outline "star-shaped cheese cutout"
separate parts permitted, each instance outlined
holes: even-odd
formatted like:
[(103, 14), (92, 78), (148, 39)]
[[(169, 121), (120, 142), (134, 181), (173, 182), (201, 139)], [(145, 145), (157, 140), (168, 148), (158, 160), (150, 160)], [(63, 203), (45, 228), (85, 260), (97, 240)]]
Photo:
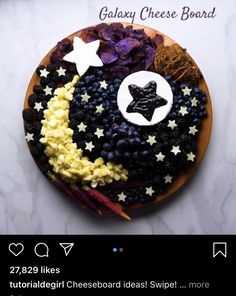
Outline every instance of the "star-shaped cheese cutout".
[(85, 94), (81, 95), (82, 101), (84, 102), (88, 102), (88, 100), (92, 97), (88, 95), (86, 91)]
[(60, 66), (61, 67), (57, 70), (56, 70), (59, 76), (65, 76), (66, 69), (65, 69)]
[(79, 132), (85, 132), (86, 131), (87, 125), (85, 125), (82, 121), (78, 126)]
[(182, 89), (182, 91), (184, 95), (185, 96), (189, 95), (190, 97), (190, 94), (192, 90), (193, 89), (191, 89), (186, 86), (186, 87)]
[(97, 128), (95, 133), (94, 134), (99, 138), (104, 136), (104, 129), (101, 129)]
[(123, 193), (125, 192), (120, 192), (122, 193), (118, 194), (118, 201), (122, 201), (125, 202), (125, 199), (128, 197)]
[(146, 189), (146, 194), (152, 196), (155, 191), (153, 190), (152, 186), (144, 188)]
[(194, 162), (194, 158), (197, 156), (195, 155), (191, 152), (188, 154), (187, 155), (187, 161), (191, 161)]
[(181, 106), (179, 112), (182, 116), (186, 116), (184, 115), (188, 114), (187, 107), (185, 107)]
[(51, 88), (48, 86), (45, 87), (47, 88), (44, 88), (45, 95), (52, 95), (52, 88)]
[(195, 96), (191, 101), (191, 106), (193, 107), (197, 107), (198, 101)]
[(176, 155), (181, 152), (179, 146), (172, 146), (172, 148), (171, 152), (175, 154)]
[(36, 102), (34, 108), (35, 109), (39, 112), (42, 108), (43, 109), (42, 103), (41, 102), (39, 103)]
[(100, 45), (100, 40), (96, 40), (88, 43), (86, 43), (81, 39), (78, 37), (74, 37), (73, 45), (73, 49), (69, 54), (65, 55), (63, 59), (68, 62), (75, 63), (79, 75), (81, 76), (88, 70), (90, 66), (100, 67), (103, 66), (102, 60), (101, 60), (97, 54), (97, 51)]
[(172, 181), (173, 177), (168, 174), (169, 175), (167, 175), (164, 177), (165, 181), (165, 183), (172, 183)]
[(45, 67), (43, 70), (40, 70), (40, 77), (44, 77), (47, 78), (47, 77), (49, 73), (46, 69)]
[(163, 161), (165, 157), (165, 155), (163, 155), (160, 151), (156, 156), (155, 154), (156, 158), (156, 161), (159, 162), (159, 161), (162, 162), (163, 162)]
[(146, 142), (150, 144), (151, 146), (157, 142), (156, 139), (156, 137), (154, 136), (150, 136), (149, 134), (148, 139)]
[(35, 140), (34, 139), (34, 135), (30, 133), (27, 133), (25, 137), (25, 138), (27, 141), (28, 142)]
[(85, 143), (86, 146), (85, 149), (90, 151), (91, 152), (95, 146), (93, 144), (91, 140), (89, 143)]
[(173, 130), (177, 125), (175, 121), (176, 120), (170, 120), (169, 119), (168, 124), (167, 126), (171, 128)]
[(98, 106), (96, 106), (96, 113), (101, 113), (106, 109), (104, 109), (102, 104)]
[(105, 80), (98, 82), (100, 83), (100, 87), (106, 89), (107, 89), (108, 84), (107, 84)]
[(190, 127), (189, 128), (189, 134), (195, 135), (198, 131), (196, 128), (195, 124), (194, 126)]

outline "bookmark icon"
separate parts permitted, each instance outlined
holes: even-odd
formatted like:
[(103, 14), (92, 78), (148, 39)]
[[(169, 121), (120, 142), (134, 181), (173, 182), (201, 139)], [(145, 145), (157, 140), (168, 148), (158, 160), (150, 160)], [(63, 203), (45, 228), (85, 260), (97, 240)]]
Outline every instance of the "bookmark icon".
[(66, 257), (70, 252), (71, 250), (74, 245), (74, 243), (59, 243), (60, 246), (64, 249), (65, 255)]
[(226, 259), (227, 255), (227, 243), (225, 242), (214, 242), (213, 245), (213, 257), (214, 259), (217, 255), (221, 255), (225, 257)]

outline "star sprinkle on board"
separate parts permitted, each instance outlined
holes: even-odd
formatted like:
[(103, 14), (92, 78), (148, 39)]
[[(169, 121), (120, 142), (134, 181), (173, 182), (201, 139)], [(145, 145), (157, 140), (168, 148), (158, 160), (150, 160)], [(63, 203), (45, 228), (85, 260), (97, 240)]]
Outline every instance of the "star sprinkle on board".
[(149, 139), (145, 141), (151, 145), (151, 146), (157, 142), (156, 139), (156, 137), (154, 136), (150, 136), (149, 134), (148, 138)]
[(91, 152), (95, 146), (93, 144), (91, 140), (89, 143), (85, 143), (86, 147), (85, 146), (85, 150), (89, 150)]
[(105, 80), (98, 82), (100, 83), (100, 87), (104, 89), (107, 89), (108, 85)]
[(193, 107), (197, 107), (198, 101), (195, 96), (191, 101), (191, 106)]
[(66, 69), (65, 69), (60, 66), (61, 67), (57, 70), (55, 71), (58, 73), (59, 77), (61, 76), (65, 76)]
[(104, 129), (101, 129), (97, 128), (95, 133), (94, 134), (99, 138), (103, 137), (104, 135)]
[(92, 97), (88, 95), (86, 91), (85, 94), (81, 95), (82, 101), (84, 102), (88, 102), (88, 100)]
[(184, 115), (188, 114), (187, 107), (185, 107), (181, 106), (179, 112), (182, 116), (186, 116)]
[(191, 93), (192, 89), (191, 89), (186, 86), (186, 87), (182, 89), (183, 95), (185, 96), (189, 95), (190, 97)]
[(179, 153), (181, 153), (181, 151), (179, 147), (180, 146), (172, 146), (172, 148), (171, 152), (175, 154), (176, 155)]
[(145, 188), (146, 190), (146, 194), (152, 196), (155, 192), (152, 187), (151, 185), (151, 187), (147, 187)]
[(118, 201), (123, 201), (124, 203), (127, 197), (124, 193), (125, 192), (122, 192), (116, 196), (118, 196)]
[(73, 46), (73, 51), (64, 56), (63, 60), (67, 61), (68, 62), (75, 63), (79, 75), (81, 76), (88, 70), (90, 66), (99, 67), (103, 66), (102, 60), (101, 60), (97, 54), (97, 51), (100, 45), (100, 40), (96, 40), (88, 43), (86, 43), (81, 39), (78, 37), (74, 37)]
[(194, 160), (196, 156), (196, 155), (191, 152), (188, 154), (187, 155), (187, 161), (191, 161), (194, 162)]
[(165, 181), (165, 183), (172, 183), (172, 181), (173, 177), (168, 174), (169, 175), (167, 175), (164, 177)]
[(44, 91), (45, 95), (52, 95), (52, 88), (51, 88), (47, 85), (45, 89), (44, 87)]
[(162, 152), (159, 152), (156, 156), (155, 154), (156, 160), (158, 163), (159, 161), (162, 162), (164, 161), (165, 155), (162, 154)]
[(154, 113), (156, 109), (157, 108), (161, 107), (167, 104), (167, 100), (158, 95), (156, 92), (157, 85), (155, 81), (151, 81), (143, 87), (138, 86), (134, 84), (132, 84), (128, 86), (130, 93), (133, 97), (133, 101), (129, 104), (126, 110), (129, 113), (134, 113), (136, 112), (142, 114), (146, 120), (151, 121)]
[(49, 73), (46, 69), (45, 67), (43, 70), (40, 70), (40, 77), (44, 77), (47, 78), (47, 77)]
[(168, 123), (167, 127), (169, 127), (173, 130), (176, 126), (177, 128), (177, 124), (176, 124), (175, 120), (169, 120)]
[(25, 138), (27, 141), (28, 142), (35, 140), (34, 139), (34, 135), (31, 133), (27, 133), (25, 137)]
[(79, 132), (85, 132), (86, 131), (87, 125), (85, 125), (82, 121), (78, 126)]
[(197, 130), (195, 125), (191, 127), (189, 127), (189, 134), (195, 135), (198, 131), (198, 128)]
[(34, 108), (35, 109), (39, 112), (42, 108), (43, 110), (42, 102), (37, 103), (36, 101)]
[(96, 106), (96, 113), (101, 113), (106, 109), (104, 109), (102, 104), (98, 106)]

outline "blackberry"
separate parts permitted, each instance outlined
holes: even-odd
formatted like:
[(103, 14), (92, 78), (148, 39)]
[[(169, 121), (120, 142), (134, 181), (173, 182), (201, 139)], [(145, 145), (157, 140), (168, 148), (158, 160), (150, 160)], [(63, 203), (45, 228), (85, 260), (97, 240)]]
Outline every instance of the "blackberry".
[(43, 112), (45, 111), (41, 110), (37, 113), (37, 118), (40, 122), (43, 118), (44, 120), (44, 113)]
[(180, 143), (187, 144), (185, 143), (190, 143), (191, 142), (191, 138), (188, 134), (184, 133), (183, 132), (180, 136), (180, 140), (179, 138), (180, 142)]
[(27, 108), (23, 110), (22, 114), (24, 121), (28, 123), (32, 123), (35, 119), (37, 115), (36, 112), (36, 110), (29, 108)]
[(180, 144), (178, 139), (171, 139), (169, 142), (170, 145), (173, 146), (179, 146)]
[(77, 73), (76, 65), (75, 64), (71, 64), (71, 62), (67, 67), (66, 65), (67, 70), (72, 73), (74, 74)]
[(41, 65), (36, 68), (36, 72), (40, 77), (41, 72), (40, 74), (40, 70), (46, 69), (45, 68), (45, 66), (43, 65)]
[(78, 143), (81, 139), (81, 134), (77, 131), (79, 130), (75, 130), (73, 134), (73, 138), (74, 142)]
[(72, 75), (67, 73), (67, 74), (64, 75), (66, 76), (61, 76), (61, 82), (65, 84), (71, 81), (72, 79)]
[(47, 77), (41, 77), (40, 80), (40, 85), (43, 85), (41, 86), (46, 87), (46, 85), (48, 85), (50, 83), (51, 79), (49, 77), (45, 78)]
[(42, 126), (40, 122), (36, 122), (33, 124), (34, 130), (35, 133), (40, 133)]
[(28, 104), (32, 109), (35, 105), (35, 103), (39, 101), (39, 97), (35, 94), (31, 94), (28, 98)]
[(71, 126), (69, 127), (73, 129), (73, 130), (77, 129), (78, 123), (78, 121), (74, 119), (71, 119), (70, 122), (69, 126)]
[(87, 150), (85, 150), (86, 144), (85, 146), (85, 141), (81, 141), (77, 142), (77, 147), (83, 150), (85, 151), (83, 152), (90, 152)]
[(53, 167), (48, 163), (44, 164), (42, 167), (41, 165), (41, 170), (44, 175), (45, 175), (49, 174), (47, 173), (53, 171)]
[(57, 66), (54, 64), (48, 64), (46, 68), (48, 72), (52, 73), (53, 72), (57, 70)]
[(36, 148), (38, 147), (32, 146), (30, 149), (30, 151), (34, 159), (38, 160), (40, 157), (40, 153), (38, 149)]
[(48, 84), (49, 87), (53, 89), (52, 92), (57, 88), (57, 84), (52, 81)]
[(47, 107), (48, 101), (46, 100), (42, 100), (42, 105), (43, 109), (47, 109)]
[(187, 144), (185, 147), (186, 152), (188, 153), (192, 151), (192, 147), (191, 144)]
[(42, 153), (45, 149), (45, 145), (40, 142), (37, 142), (35, 145), (39, 152)]
[(196, 153), (198, 149), (198, 147), (197, 143), (193, 141), (191, 144), (191, 151), (194, 153)]
[(88, 112), (85, 116), (85, 119), (88, 124), (89, 122), (89, 121), (94, 117), (90, 114)]
[(165, 161), (163, 166), (166, 171), (169, 172), (173, 170), (173, 166), (171, 162), (167, 160)]
[(160, 136), (161, 139), (166, 142), (167, 140), (168, 142), (168, 133), (161, 133)]
[(60, 83), (61, 81), (61, 79), (57, 72), (54, 72), (51, 77), (51, 80), (55, 83)]
[(34, 93), (37, 94), (42, 94), (43, 92), (43, 87), (40, 85), (34, 85), (33, 90)]
[(91, 133), (86, 133), (85, 138), (87, 141), (91, 141), (94, 137), (95, 136)]
[(154, 144), (153, 148), (152, 149), (153, 153), (159, 153), (161, 151), (162, 145), (162, 144), (158, 142), (159, 143)]
[(174, 130), (172, 130), (169, 134), (171, 138), (178, 138), (179, 136), (179, 132), (180, 132), (178, 128), (176, 128), (178, 127), (174, 128)]
[(101, 150), (103, 145), (101, 141), (99, 140), (94, 140), (93, 143), (95, 147), (94, 149), (98, 151), (99, 150), (100, 151)]
[(23, 126), (25, 127), (25, 131), (29, 133), (34, 133), (35, 129), (34, 130), (34, 125), (29, 123), (27, 123)]
[(39, 157), (39, 161), (41, 164), (45, 164), (48, 163), (48, 159), (46, 155), (45, 154), (41, 154), (40, 159)]

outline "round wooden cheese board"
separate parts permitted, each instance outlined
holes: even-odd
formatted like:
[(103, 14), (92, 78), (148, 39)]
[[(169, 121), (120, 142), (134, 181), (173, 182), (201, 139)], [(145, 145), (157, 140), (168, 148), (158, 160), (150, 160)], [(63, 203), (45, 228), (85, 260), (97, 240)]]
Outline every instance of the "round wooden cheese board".
[[(159, 195), (151, 201), (143, 204), (139, 203), (136, 203), (131, 206), (122, 206), (123, 209), (130, 209), (139, 208), (158, 203), (166, 199), (175, 193), (186, 184), (193, 175), (196, 170), (200, 164), (206, 152), (210, 137), (211, 133), (212, 125), (212, 107), (210, 94), (208, 89), (207, 84), (203, 76), (198, 86), (205, 92), (207, 100), (205, 107), (207, 111), (208, 115), (203, 121), (201, 129), (198, 140), (198, 151), (196, 159), (189, 169), (188, 169), (178, 177), (174, 181), (169, 187), (167, 191), (163, 194)], [(154, 29), (137, 24), (133, 24), (133, 29), (144, 29), (147, 35), (154, 37), (156, 33), (162, 35), (164, 39), (164, 45), (171, 45), (176, 43), (173, 39)], [(29, 95), (33, 93), (33, 87), (35, 84), (39, 84), (39, 79), (38, 75), (34, 72), (27, 89), (24, 102), (24, 108), (29, 108), (27, 100)], [(51, 53), (57, 48), (55, 47), (48, 52), (39, 64), (40, 65), (47, 65), (49, 62)], [(73, 40), (73, 36), (80, 36), (81, 31), (77, 31), (66, 38)], [(127, 23), (123, 23), (124, 26), (130, 25), (132, 24)], [(41, 167), (37, 164), (39, 168)], [(194, 60), (195, 66), (196, 64)]]

